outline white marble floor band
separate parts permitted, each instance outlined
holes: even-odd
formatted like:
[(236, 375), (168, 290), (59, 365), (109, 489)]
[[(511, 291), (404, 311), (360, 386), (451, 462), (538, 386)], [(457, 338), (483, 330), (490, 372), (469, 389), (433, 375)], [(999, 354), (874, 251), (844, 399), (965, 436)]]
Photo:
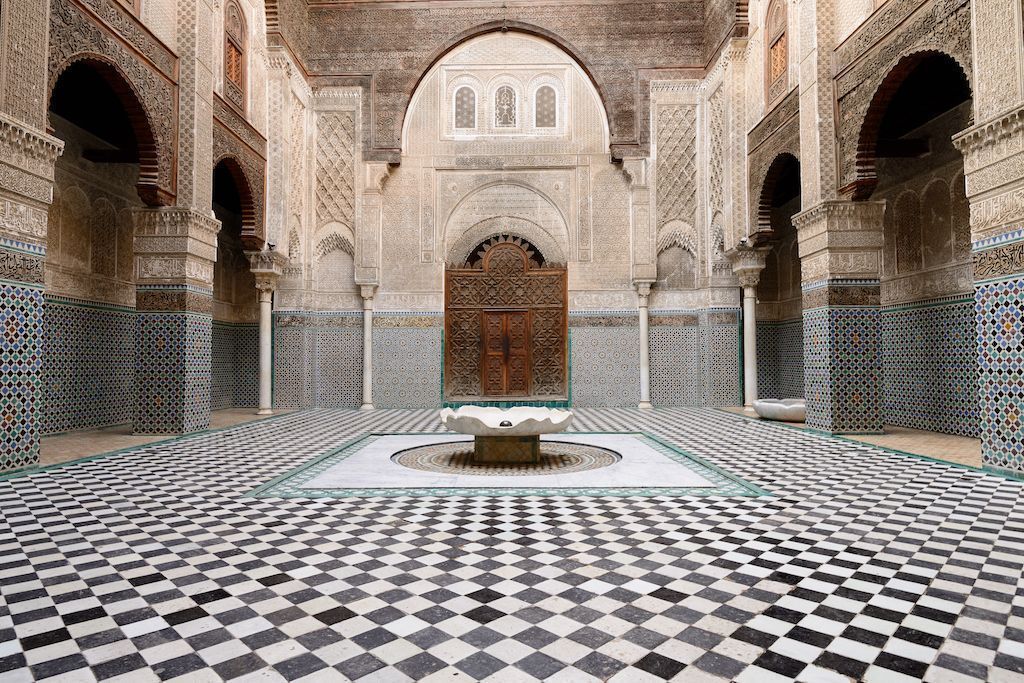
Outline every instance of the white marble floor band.
[(596, 446), (618, 452), (622, 458), (619, 462), (604, 468), (576, 473), (523, 476), (486, 476), (466, 474), (449, 474), (410, 469), (391, 461), (394, 454), (415, 447), (438, 443), (471, 442), (471, 438), (463, 436), (437, 435), (395, 435), (381, 436), (305, 484), (309, 489), (356, 488), (562, 488), (669, 487), (711, 488), (714, 484), (682, 464), (660, 453), (636, 436), (628, 434), (572, 434), (544, 437), (541, 441), (559, 441)]

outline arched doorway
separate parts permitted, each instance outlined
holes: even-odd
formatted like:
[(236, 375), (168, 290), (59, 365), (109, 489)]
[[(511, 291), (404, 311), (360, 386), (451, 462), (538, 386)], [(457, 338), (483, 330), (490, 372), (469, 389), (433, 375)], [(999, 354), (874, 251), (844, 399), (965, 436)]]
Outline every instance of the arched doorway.
[(861, 164), (874, 170), (874, 185), (863, 194), (886, 202), (881, 280), (883, 395), (883, 421), (888, 425), (976, 437), (979, 426), (978, 378), (969, 207), (965, 191), (963, 158), (950, 139), (970, 125), (972, 96), (968, 78), (953, 57), (933, 52), (907, 56), (890, 72), (874, 97), (861, 133)]
[(244, 177), (233, 158), (225, 158), (214, 167), (212, 200), (215, 215), (222, 224), (217, 236), (217, 259), (214, 267), (213, 290), (214, 303), (211, 348), (211, 410), (256, 407), (258, 400), (258, 305), (255, 279), (244, 251), (242, 232), (246, 217), (251, 211), (251, 203)]
[(510, 235), (501, 235), (487, 240), (471, 252), (465, 263), (445, 269), (445, 358), (444, 391), (446, 402), (515, 400), (562, 401), (568, 398), (567, 325), (567, 272), (564, 266), (553, 266), (545, 261), (543, 254), (527, 241)]
[(801, 210), (800, 163), (793, 155), (785, 153), (778, 156), (770, 166), (762, 190), (758, 208), (759, 232), (771, 247), (757, 289), (759, 311), (757, 316), (758, 384), (760, 396), (766, 398), (798, 398), (804, 395), (803, 335), (801, 273), (797, 234), (791, 218)]
[(111, 64), (91, 59), (74, 62), (56, 79), (49, 101), (49, 127), (66, 145), (55, 166), (54, 199), (49, 209), (44, 304), (43, 406), (40, 433), (48, 434), (131, 423), (134, 411), (136, 342), (133, 210), (143, 205), (140, 196), (149, 166), (155, 164), (153, 139), (141, 107), (124, 77)]

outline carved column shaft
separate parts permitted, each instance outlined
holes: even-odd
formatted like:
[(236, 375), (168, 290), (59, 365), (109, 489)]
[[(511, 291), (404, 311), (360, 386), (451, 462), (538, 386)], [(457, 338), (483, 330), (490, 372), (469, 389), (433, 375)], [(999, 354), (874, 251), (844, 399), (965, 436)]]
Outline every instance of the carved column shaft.
[(208, 428), (210, 416), (210, 384), (212, 344), (213, 268), (216, 257), (216, 237), (220, 222), (208, 216), (186, 209), (140, 209), (135, 213), (136, 293), (137, 316), (136, 403), (133, 430), (137, 433), (188, 433)]
[(837, 183), (835, 115), (832, 73), (832, 57), (836, 42), (835, 4), (844, 0), (802, 0), (797, 7), (798, 19), (795, 26), (799, 32), (799, 52), (792, 50), (793, 58), (797, 59), (800, 100), (800, 113), (802, 202), (804, 206), (813, 206), (819, 202), (836, 198)]
[(361, 196), (361, 218), (356, 229), (356, 262), (355, 279), (357, 284), (377, 286), (380, 279), (380, 259), (383, 213), (383, 187), (390, 173), (390, 165), (380, 162), (366, 162), (364, 166), (365, 175), (363, 189)]
[(833, 433), (877, 433), (882, 431), (881, 392), (882, 367), (881, 362), (880, 267), (883, 244), (884, 202), (828, 201), (792, 217), (798, 232), (803, 282), (804, 366), (808, 426)]

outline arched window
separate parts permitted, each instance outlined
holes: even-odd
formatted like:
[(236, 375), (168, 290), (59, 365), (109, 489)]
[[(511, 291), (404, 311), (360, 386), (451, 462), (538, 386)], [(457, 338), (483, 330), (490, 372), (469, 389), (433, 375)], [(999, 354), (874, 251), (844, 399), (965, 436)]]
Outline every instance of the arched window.
[(555, 89), (546, 85), (539, 88), (535, 94), (535, 128), (553, 128), (557, 127), (557, 95)]
[(454, 102), (454, 127), (457, 129), (475, 129), (477, 125), (476, 98), (476, 92), (471, 88), (467, 86), (463, 86), (456, 90)]
[(494, 102), (495, 112), (495, 126), (501, 128), (515, 128), (517, 124), (517, 99), (516, 94), (513, 88), (506, 85), (498, 88), (495, 94)]
[(773, 103), (788, 91), (788, 53), (786, 0), (774, 0), (769, 6), (766, 21), (766, 28), (765, 32), (767, 49), (767, 104)]
[(224, 36), (224, 93), (227, 100), (244, 112), (246, 99), (246, 32), (244, 16), (240, 7), (234, 0), (230, 0), (225, 7)]

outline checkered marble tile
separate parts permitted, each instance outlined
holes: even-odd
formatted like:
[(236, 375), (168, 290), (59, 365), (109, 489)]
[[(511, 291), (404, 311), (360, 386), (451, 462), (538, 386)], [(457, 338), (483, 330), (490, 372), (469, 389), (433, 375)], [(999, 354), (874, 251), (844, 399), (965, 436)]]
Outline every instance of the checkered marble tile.
[(244, 493), (369, 431), (439, 431), (434, 411), (310, 411), (0, 480), (0, 680), (121, 681), (342, 681), (470, 680), (509, 681), (910, 681), (1024, 680), (1024, 484), (978, 471), (884, 452), (873, 447), (755, 421), (709, 409), (583, 409), (574, 427), (582, 431), (644, 431), (773, 492), (769, 497), (419, 497), (332, 499), (252, 498)]

